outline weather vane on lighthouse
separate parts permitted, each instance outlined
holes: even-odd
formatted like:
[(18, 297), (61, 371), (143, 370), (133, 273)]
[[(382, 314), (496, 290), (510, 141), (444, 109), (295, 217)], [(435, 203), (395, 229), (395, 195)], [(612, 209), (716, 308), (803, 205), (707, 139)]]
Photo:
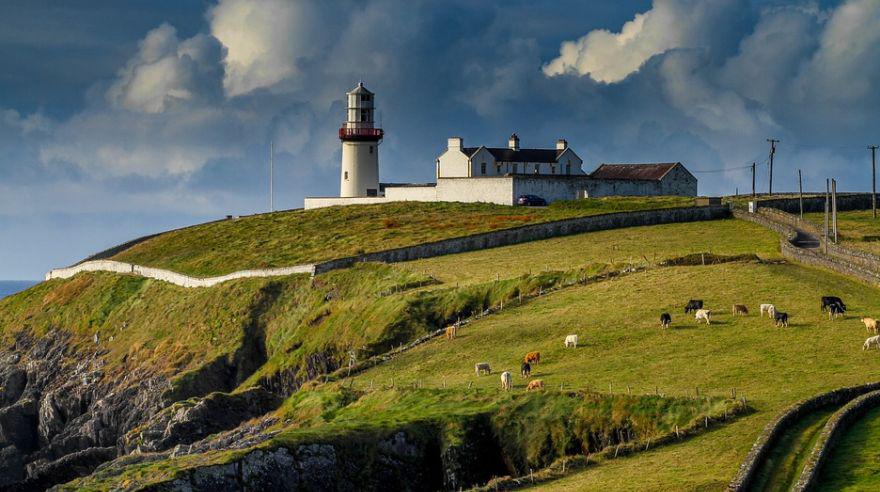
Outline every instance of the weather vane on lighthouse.
[(347, 93), (347, 120), (339, 130), (339, 137), (342, 142), (342, 152), (340, 197), (373, 197), (379, 195), (378, 154), (378, 147), (384, 135), (383, 129), (374, 127), (374, 94), (365, 88), (361, 81), (356, 88)]

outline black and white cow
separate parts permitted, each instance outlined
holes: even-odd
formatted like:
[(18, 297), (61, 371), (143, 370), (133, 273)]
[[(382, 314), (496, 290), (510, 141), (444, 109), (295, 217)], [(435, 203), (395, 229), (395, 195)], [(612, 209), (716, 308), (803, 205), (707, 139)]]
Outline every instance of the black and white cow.
[(701, 300), (689, 300), (685, 307), (685, 313), (688, 313), (692, 311), (696, 311), (703, 308), (703, 301)]
[(774, 315), (774, 318), (776, 326), (779, 327), (780, 325), (784, 327), (789, 327), (789, 318), (788, 314), (784, 312), (776, 311)]
[(669, 328), (670, 325), (672, 321), (671, 317), (672, 316), (668, 313), (663, 312), (660, 316), (660, 323), (662, 328)]

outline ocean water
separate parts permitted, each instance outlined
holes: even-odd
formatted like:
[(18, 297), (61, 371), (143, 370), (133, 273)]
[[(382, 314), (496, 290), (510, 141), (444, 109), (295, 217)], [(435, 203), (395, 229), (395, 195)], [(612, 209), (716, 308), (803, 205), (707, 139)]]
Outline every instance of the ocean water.
[(14, 280), (10, 281), (4, 280), (0, 280), (0, 299), (5, 297), (16, 293), (26, 289), (38, 283), (37, 281), (20, 281)]

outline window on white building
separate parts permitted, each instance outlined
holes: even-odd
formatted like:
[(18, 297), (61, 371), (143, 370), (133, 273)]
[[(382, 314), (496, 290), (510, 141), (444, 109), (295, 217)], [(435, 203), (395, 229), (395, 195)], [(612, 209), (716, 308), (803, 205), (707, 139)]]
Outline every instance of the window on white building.
[(496, 174), (500, 175), (501, 173), (502, 175), (501, 168), (502, 168), (501, 164), (497, 164), (496, 162)]
[(518, 172), (518, 165), (517, 163), (513, 163), (513, 174), (517, 174)]
[(481, 162), (481, 173), (482, 175), (486, 175), (487, 169), (487, 165), (484, 161), (482, 164)]
[(534, 167), (534, 174), (539, 174), (539, 164), (535, 164)]
[(571, 174), (571, 164), (569, 163), (570, 164), (566, 164), (566, 174)]
[(369, 152), (371, 155), (374, 151), (373, 147), (371, 144), (369, 147)]
[(555, 165), (551, 165), (551, 174), (556, 174), (556, 169)]
[(344, 174), (344, 180), (348, 180), (348, 171), (345, 171)]

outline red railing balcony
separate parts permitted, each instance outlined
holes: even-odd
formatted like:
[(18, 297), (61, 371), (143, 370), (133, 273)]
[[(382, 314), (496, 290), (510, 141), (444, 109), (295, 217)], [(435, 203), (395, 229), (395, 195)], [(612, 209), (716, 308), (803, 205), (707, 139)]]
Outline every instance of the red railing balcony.
[(384, 131), (379, 128), (348, 128), (344, 126), (339, 129), (338, 135), (340, 139), (347, 140), (377, 140), (382, 139), (384, 135)]

